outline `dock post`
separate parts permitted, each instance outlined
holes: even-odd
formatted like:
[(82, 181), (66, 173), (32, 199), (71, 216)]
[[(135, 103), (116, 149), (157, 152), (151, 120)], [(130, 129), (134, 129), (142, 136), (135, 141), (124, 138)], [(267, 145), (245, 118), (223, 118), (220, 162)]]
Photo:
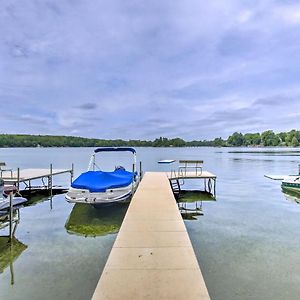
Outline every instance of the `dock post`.
[(142, 173), (142, 161), (140, 161), (139, 164), (139, 176), (141, 180), (143, 174)]
[(51, 163), (50, 166), (50, 175), (48, 179), (48, 187), (50, 190), (50, 196), (52, 199), (53, 193), (52, 189), (53, 183), (52, 184), (53, 177), (52, 179), (53, 167)]
[(135, 170), (135, 164), (133, 164), (132, 169), (132, 175), (133, 173), (132, 178), (132, 197), (134, 193), (134, 184)]
[(216, 177), (214, 180), (214, 197), (216, 197)]
[(20, 191), (20, 168), (17, 168), (17, 193), (21, 192)]
[(74, 163), (72, 163), (71, 168), (71, 173), (70, 171), (71, 175), (71, 179), (70, 180), (72, 185), (74, 174)]
[(14, 193), (10, 192), (9, 197), (10, 202), (9, 203), (10, 207), (9, 205), (9, 241), (11, 244), (13, 237), (13, 194)]

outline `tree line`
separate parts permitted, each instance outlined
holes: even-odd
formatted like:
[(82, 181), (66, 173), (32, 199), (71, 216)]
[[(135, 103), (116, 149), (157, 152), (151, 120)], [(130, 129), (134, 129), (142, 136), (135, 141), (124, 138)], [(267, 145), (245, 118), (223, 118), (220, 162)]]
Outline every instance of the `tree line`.
[(287, 132), (276, 133), (271, 130), (260, 133), (249, 133), (243, 134), (239, 132), (235, 132), (226, 139), (216, 138), (213, 140), (202, 140), (186, 141), (180, 138), (175, 138), (171, 139), (164, 137), (160, 137), (152, 141), (142, 140), (127, 140), (117, 139), (113, 140), (103, 139), (97, 139), (69, 136), (32, 135), (14, 134), (0, 134), (0, 147), (112, 147), (121, 146), (144, 147), (199, 147), (203, 146), (224, 147), (235, 147), (248, 146), (252, 147), (267, 146), (281, 146), (296, 147), (300, 146), (300, 131), (294, 130)]

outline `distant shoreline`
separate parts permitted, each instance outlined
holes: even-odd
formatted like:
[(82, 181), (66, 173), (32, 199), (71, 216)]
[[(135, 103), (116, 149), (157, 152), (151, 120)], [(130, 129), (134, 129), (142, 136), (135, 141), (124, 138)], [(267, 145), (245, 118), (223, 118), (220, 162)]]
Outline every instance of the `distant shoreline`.
[(210, 140), (200, 140), (186, 141), (181, 138), (172, 138), (160, 137), (153, 140), (129, 140), (115, 139), (111, 140), (107, 139), (100, 139), (71, 136), (41, 135), (15, 134), (0, 134), (0, 148), (36, 148), (41, 147), (45, 148), (56, 147), (120, 147), (124, 146), (131, 147), (166, 147), (170, 148), (175, 147), (247, 147), (251, 148), (272, 147), (300, 147), (300, 131), (296, 130), (292, 130), (288, 132), (274, 133), (271, 129), (262, 133), (248, 133), (244, 134), (236, 132), (234, 133), (226, 139), (222, 139), (221, 137)]

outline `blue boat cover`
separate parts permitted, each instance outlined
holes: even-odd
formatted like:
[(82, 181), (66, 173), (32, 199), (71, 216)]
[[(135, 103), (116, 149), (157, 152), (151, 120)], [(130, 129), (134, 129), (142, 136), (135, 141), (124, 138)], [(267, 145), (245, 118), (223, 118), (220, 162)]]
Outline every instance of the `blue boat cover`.
[(132, 182), (133, 177), (133, 173), (125, 170), (116, 170), (112, 172), (94, 171), (90, 171), (83, 173), (76, 179), (75, 179), (71, 185), (72, 188), (81, 189), (87, 189), (91, 192), (104, 192), (108, 189), (123, 187), (130, 185)]

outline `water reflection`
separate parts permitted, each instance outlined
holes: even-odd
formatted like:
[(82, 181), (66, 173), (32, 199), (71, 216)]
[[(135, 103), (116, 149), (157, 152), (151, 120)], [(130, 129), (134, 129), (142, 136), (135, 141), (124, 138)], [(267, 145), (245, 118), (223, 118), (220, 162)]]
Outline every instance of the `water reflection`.
[(216, 199), (211, 193), (203, 191), (193, 190), (182, 190), (180, 193), (180, 195), (178, 201), (181, 202), (189, 202), (206, 201), (215, 201)]
[(286, 199), (290, 201), (295, 202), (299, 204), (300, 204), (300, 189), (293, 189), (282, 187), (282, 191)]
[(50, 194), (49, 190), (42, 190), (31, 192), (29, 190), (23, 191), (21, 192), (22, 196), (26, 196), (27, 201), (28, 200), (24, 206), (32, 206), (45, 201), (50, 201), (50, 206), (52, 209), (52, 200), (53, 196), (58, 195), (65, 193), (65, 191), (64, 189), (56, 188), (58, 189), (53, 189), (52, 194), (52, 196), (50, 196)]
[(128, 207), (128, 203), (118, 203), (118, 204), (109, 206), (105, 206), (98, 209), (86, 204), (75, 204), (65, 225), (65, 227), (68, 233), (88, 237), (93, 237), (106, 235), (112, 233), (118, 232), (121, 226), (124, 217)]
[(4, 272), (4, 271), (8, 266), (10, 269), (11, 279), (11, 283), (13, 286), (14, 282), (14, 276), (13, 263), (21, 254), (27, 247), (28, 246), (24, 244), (15, 238), (10, 242), (8, 237), (0, 237), (0, 274)]
[(195, 190), (182, 190), (177, 200), (179, 209), (184, 220), (197, 220), (198, 217), (204, 214), (203, 211), (203, 201), (215, 201), (216, 199), (211, 193), (203, 191)]

